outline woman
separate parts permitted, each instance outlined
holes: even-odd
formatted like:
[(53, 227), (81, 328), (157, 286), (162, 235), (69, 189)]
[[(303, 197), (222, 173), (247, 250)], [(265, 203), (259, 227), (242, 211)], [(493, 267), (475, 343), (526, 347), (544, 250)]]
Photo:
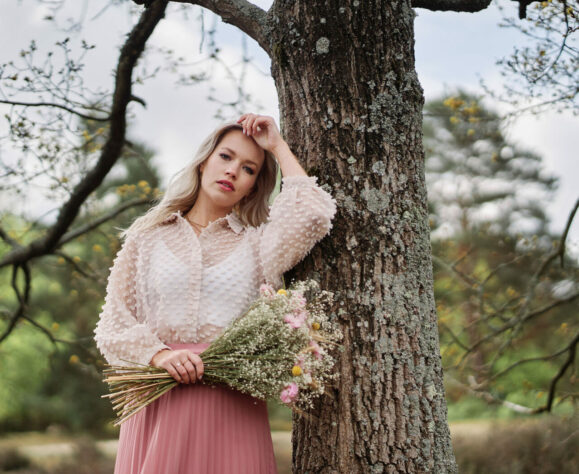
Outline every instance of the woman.
[[(165, 369), (181, 384), (121, 425), (115, 474), (214, 474), (227, 473), (268, 474), (276, 471), (266, 406), (264, 402), (224, 386), (211, 386), (200, 383), (203, 375), (202, 352), (232, 320), (241, 315), (258, 296), (261, 282), (280, 286), (282, 275), (306, 255), (317, 241), (328, 233), (336, 204), (329, 194), (316, 185), (316, 177), (308, 177), (287, 145), (271, 117), (245, 113), (236, 123), (220, 127), (205, 140), (193, 161), (172, 180), (162, 200), (123, 233), (126, 239), (114, 262), (109, 279), (106, 298), (95, 333), (97, 346), (110, 364), (146, 363)], [(282, 190), (269, 210), (268, 199), (275, 185), (277, 170), (276, 157), (282, 172)]]

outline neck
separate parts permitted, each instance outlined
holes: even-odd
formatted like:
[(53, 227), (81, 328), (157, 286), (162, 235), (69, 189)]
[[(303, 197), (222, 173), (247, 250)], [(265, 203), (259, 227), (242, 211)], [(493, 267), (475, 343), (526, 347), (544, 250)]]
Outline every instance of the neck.
[(228, 208), (218, 208), (214, 206), (209, 206), (203, 203), (201, 198), (197, 200), (191, 209), (187, 214), (186, 218), (195, 223), (203, 227), (207, 226), (211, 222), (213, 222), (225, 216), (230, 213), (232, 209)]

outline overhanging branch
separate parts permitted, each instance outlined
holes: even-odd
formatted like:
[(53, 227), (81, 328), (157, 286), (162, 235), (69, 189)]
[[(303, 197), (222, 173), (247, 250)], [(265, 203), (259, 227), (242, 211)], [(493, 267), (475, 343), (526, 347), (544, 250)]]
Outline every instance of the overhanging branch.
[(201, 6), (220, 16), (222, 20), (237, 27), (242, 31), (255, 40), (266, 52), (270, 53), (269, 46), (265, 31), (267, 12), (255, 5), (245, 0), (170, 0), (179, 3), (188, 3)]
[(147, 204), (151, 202), (151, 198), (138, 198), (122, 203), (122, 204), (96, 219), (68, 232), (61, 237), (58, 244), (59, 247), (96, 228), (102, 224), (112, 219), (126, 210), (133, 207)]
[[(48, 102), (25, 102), (0, 99), (0, 104), (4, 104), (16, 106), (29, 107), (50, 107), (59, 109), (64, 110), (81, 118), (86, 120), (90, 120), (102, 122), (106, 122), (111, 118), (107, 116), (102, 117), (98, 117), (85, 114), (68, 106), (56, 103)], [(103, 112), (99, 110), (98, 112)]]
[(469, 12), (477, 12), (485, 9), (490, 5), (492, 0), (411, 0), (412, 7), (417, 8), (422, 8), (434, 11), (446, 11)]

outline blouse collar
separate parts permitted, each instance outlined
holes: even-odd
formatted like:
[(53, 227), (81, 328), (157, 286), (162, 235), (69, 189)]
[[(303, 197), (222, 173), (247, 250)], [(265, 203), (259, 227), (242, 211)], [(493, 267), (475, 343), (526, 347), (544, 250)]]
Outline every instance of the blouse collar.
[[(243, 223), (235, 211), (231, 211), (230, 213), (225, 216), (213, 221), (210, 225), (217, 223), (227, 223), (230, 228), (237, 234), (241, 233), (245, 228)], [(183, 212), (179, 210), (174, 212), (167, 217), (161, 222), (164, 224), (168, 224), (174, 222), (179, 219), (185, 219), (182, 213)]]

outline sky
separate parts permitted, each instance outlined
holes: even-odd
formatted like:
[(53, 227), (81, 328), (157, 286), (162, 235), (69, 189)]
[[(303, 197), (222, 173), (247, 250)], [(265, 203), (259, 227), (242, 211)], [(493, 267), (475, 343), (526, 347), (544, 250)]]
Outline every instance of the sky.
[[(415, 52), (417, 72), (427, 100), (460, 87), (474, 93), (481, 93), (480, 78), (498, 89), (501, 83), (496, 60), (511, 53), (515, 45), (521, 46), (525, 40), (517, 31), (497, 27), (501, 17), (494, 1), (490, 8), (476, 13), (432, 12), (418, 8), (415, 23)], [(214, 95), (224, 100), (235, 98), (232, 82), (227, 79), (222, 69), (212, 65), (214, 74), (210, 82), (190, 87), (180, 87), (175, 84), (176, 76), (165, 71), (143, 85), (135, 85), (135, 94), (145, 99), (147, 106), (133, 105), (134, 116), (129, 125), (131, 138), (143, 141), (156, 151), (156, 160), (166, 181), (188, 161), (198, 144), (219, 122), (213, 118), (216, 105), (206, 100), (211, 86)], [(552, 230), (562, 231), (569, 212), (579, 194), (576, 182), (579, 177), (578, 137), (579, 119), (570, 113), (551, 113), (519, 118), (507, 131), (506, 137), (514, 144), (534, 151), (543, 157), (546, 170), (560, 177), (559, 190), (555, 197), (545, 204), (552, 218)], [(83, 18), (84, 28), (80, 36), (71, 31), (72, 41), (78, 41), (81, 37), (98, 45), (86, 60), (86, 76), (93, 87), (110, 88), (119, 45), (138, 17), (127, 12), (140, 10), (128, 4), (102, 11), (104, 2), (96, 0), (73, 0), (59, 13), (59, 18)], [(4, 0), (0, 24), (0, 63), (17, 58), (19, 52), (34, 37), (42, 50), (62, 38), (62, 33), (55, 33), (52, 23), (43, 20), (47, 9), (35, 0)], [(207, 55), (207, 36), (201, 45), (200, 7), (172, 5), (167, 15), (154, 32), (151, 43), (157, 47), (170, 48), (191, 63)], [(256, 110), (278, 118), (276, 91), (269, 72), (269, 57), (249, 38), (246, 45), (254, 64), (247, 72), (245, 87), (262, 106)], [(239, 72), (242, 33), (233, 27), (220, 23), (217, 37), (223, 60)], [(568, 247), (572, 253), (579, 255), (579, 217), (571, 229)], [(42, 205), (36, 199), (23, 204), (31, 214)], [(516, 3), (506, 0), (500, 1), (515, 14)], [(212, 23), (211, 14), (203, 14), (206, 28)], [(253, 1), (266, 9), (272, 1)], [(499, 104), (492, 104), (499, 110), (506, 110)], [(196, 67), (208, 69), (207, 64)], [(11, 153), (5, 147), (3, 153)]]

